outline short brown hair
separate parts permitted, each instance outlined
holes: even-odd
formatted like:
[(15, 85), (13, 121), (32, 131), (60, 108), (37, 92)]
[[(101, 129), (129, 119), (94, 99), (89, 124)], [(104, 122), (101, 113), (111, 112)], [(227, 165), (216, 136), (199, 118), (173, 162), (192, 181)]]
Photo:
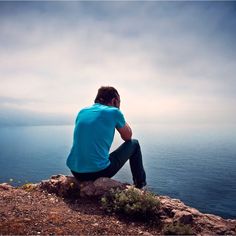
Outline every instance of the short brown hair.
[(103, 86), (99, 88), (98, 91), (97, 95), (95, 99), (95, 103), (98, 103), (106, 105), (111, 102), (111, 101), (113, 98), (117, 98), (119, 97), (119, 93), (118, 92), (114, 87), (107, 86)]

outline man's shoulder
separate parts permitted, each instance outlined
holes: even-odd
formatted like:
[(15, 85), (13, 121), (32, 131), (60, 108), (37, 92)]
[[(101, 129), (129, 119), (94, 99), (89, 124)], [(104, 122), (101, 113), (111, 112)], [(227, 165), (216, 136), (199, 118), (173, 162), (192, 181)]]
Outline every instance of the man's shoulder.
[(117, 115), (124, 114), (120, 111), (121, 110), (117, 108), (112, 106), (103, 105), (103, 104), (96, 103), (94, 104), (93, 105), (82, 108), (79, 113), (93, 112), (96, 111), (96, 112), (109, 113)]
[(117, 115), (122, 114), (121, 110), (115, 107), (111, 106), (105, 106), (104, 111), (110, 113), (116, 114)]
[(113, 106), (103, 105), (104, 104), (95, 103), (92, 107), (91, 105), (91, 109), (95, 109), (96, 111), (96, 109), (104, 111), (113, 112), (119, 111), (119, 109)]
[(93, 106), (85, 106), (87, 107), (83, 107), (80, 111), (89, 110), (93, 108)]

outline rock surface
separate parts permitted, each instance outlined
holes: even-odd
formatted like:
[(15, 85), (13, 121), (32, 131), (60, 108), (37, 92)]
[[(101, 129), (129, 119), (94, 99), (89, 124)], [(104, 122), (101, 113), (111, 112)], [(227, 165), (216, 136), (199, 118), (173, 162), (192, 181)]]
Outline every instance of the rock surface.
[(174, 223), (178, 222), (187, 225), (185, 224), (191, 225), (196, 233), (205, 234), (221, 234), (236, 235), (236, 220), (227, 220), (215, 215), (208, 214), (204, 214), (200, 212), (196, 209), (185, 205), (184, 203), (177, 199), (172, 199), (166, 196), (158, 196), (161, 203), (161, 212), (162, 210), (161, 216), (163, 220), (169, 223)]
[(39, 184), (39, 188), (45, 190), (50, 193), (54, 193), (61, 197), (67, 198), (86, 197), (98, 197), (103, 195), (107, 192), (112, 188), (116, 188), (125, 189), (126, 185), (127, 184), (124, 184), (109, 178), (100, 178), (94, 181), (86, 181), (78, 182), (74, 177), (70, 176), (58, 175), (56, 175), (51, 177), (51, 179), (43, 181)]
[[(147, 226), (132, 226), (133, 223), (128, 222), (126, 226), (122, 225), (120, 219), (114, 218), (116, 216), (109, 216), (101, 210), (97, 200), (91, 203), (91, 207), (86, 203), (91, 199), (97, 199), (103, 195), (112, 188), (117, 188), (124, 189), (128, 187), (127, 185), (108, 178), (100, 178), (95, 181), (78, 182), (73, 176), (56, 175), (38, 184), (29, 184), (17, 189), (7, 184), (0, 184), (0, 194), (1, 205), (0, 216), (5, 216), (3, 223), (0, 219), (0, 234), (13, 234), (12, 231), (1, 231), (2, 229), (6, 229), (6, 225), (11, 228), (12, 220), (20, 213), (15, 209), (27, 209), (27, 214), (22, 216), (24, 220), (22, 227), (27, 227), (32, 220), (29, 216), (33, 217), (37, 213), (36, 218), (43, 220), (49, 218), (61, 226), (59, 231), (51, 231), (46, 220), (44, 226), (44, 233), (65, 234), (92, 234), (141, 234), (150, 235), (163, 233), (162, 228), (158, 227), (143, 228)], [(201, 213), (196, 209), (187, 206), (178, 199), (172, 199), (166, 196), (156, 196), (160, 202), (160, 218), (163, 226), (168, 225), (180, 224), (187, 225), (192, 229), (195, 234), (219, 234), (236, 235), (236, 220), (227, 220), (215, 215)], [(91, 229), (83, 228), (85, 221), (78, 226), (78, 214), (83, 211), (87, 212), (83, 219), (91, 215), (89, 219)], [(114, 225), (119, 225), (117, 229), (110, 225), (110, 221), (115, 221)], [(35, 231), (27, 231), (21, 231), (25, 234), (35, 234)], [(24, 201), (28, 201), (33, 204), (31, 209)], [(64, 203), (71, 200), (69, 209)], [(95, 211), (101, 218), (93, 216)], [(20, 202), (10, 208), (12, 203), (16, 204), (19, 199)], [(64, 216), (62, 212), (70, 212)], [(23, 196), (22, 199), (16, 197), (19, 195)], [(38, 200), (43, 198), (43, 203)], [(71, 214), (71, 219), (67, 217)], [(6, 213), (10, 209), (10, 213)], [(72, 223), (68, 226), (68, 222)], [(99, 232), (95, 230), (99, 228)], [(5, 199), (12, 199), (8, 201)], [(80, 204), (78, 208), (78, 201)], [(70, 209), (77, 209), (72, 211)], [(41, 215), (40, 210), (43, 212)], [(101, 225), (107, 225), (102, 227)]]

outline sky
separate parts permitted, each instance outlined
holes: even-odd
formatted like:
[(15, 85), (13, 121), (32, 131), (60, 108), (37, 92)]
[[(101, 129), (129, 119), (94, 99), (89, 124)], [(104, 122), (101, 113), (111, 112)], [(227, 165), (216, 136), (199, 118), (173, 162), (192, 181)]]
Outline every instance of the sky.
[(78, 112), (81, 108), (92, 105), (99, 86), (114, 86), (119, 91), (121, 98), (121, 109), (128, 123), (211, 123), (224, 124), (235, 123), (236, 115), (236, 2), (218, 1), (201, 2), (171, 1), (155, 1), (145, 2), (121, 1), (59, 2), (55, 1), (22, 2), (0, 2), (0, 124), (50, 124), (73, 123)]

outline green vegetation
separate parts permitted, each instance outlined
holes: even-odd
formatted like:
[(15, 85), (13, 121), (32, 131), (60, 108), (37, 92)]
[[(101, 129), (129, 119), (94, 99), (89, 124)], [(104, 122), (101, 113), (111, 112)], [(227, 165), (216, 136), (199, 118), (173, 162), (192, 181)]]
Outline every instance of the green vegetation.
[(104, 209), (108, 212), (112, 212), (121, 213), (127, 215), (132, 218), (147, 221), (151, 221), (155, 220), (155, 222), (158, 218), (158, 211), (160, 206), (160, 202), (159, 201), (155, 196), (155, 195), (149, 192), (147, 192), (141, 191), (135, 188), (131, 187), (132, 188), (124, 189), (126, 190), (113, 189), (106, 195), (101, 199), (102, 204), (103, 208)]
[(163, 233), (166, 235), (192, 235), (194, 234), (192, 230), (190, 225), (187, 225), (179, 223), (171, 223), (173, 224), (166, 225), (163, 230)]
[(23, 185), (19, 188), (21, 188), (25, 190), (25, 191), (30, 192), (36, 189), (37, 188), (36, 185), (35, 185), (32, 183), (27, 183)]

